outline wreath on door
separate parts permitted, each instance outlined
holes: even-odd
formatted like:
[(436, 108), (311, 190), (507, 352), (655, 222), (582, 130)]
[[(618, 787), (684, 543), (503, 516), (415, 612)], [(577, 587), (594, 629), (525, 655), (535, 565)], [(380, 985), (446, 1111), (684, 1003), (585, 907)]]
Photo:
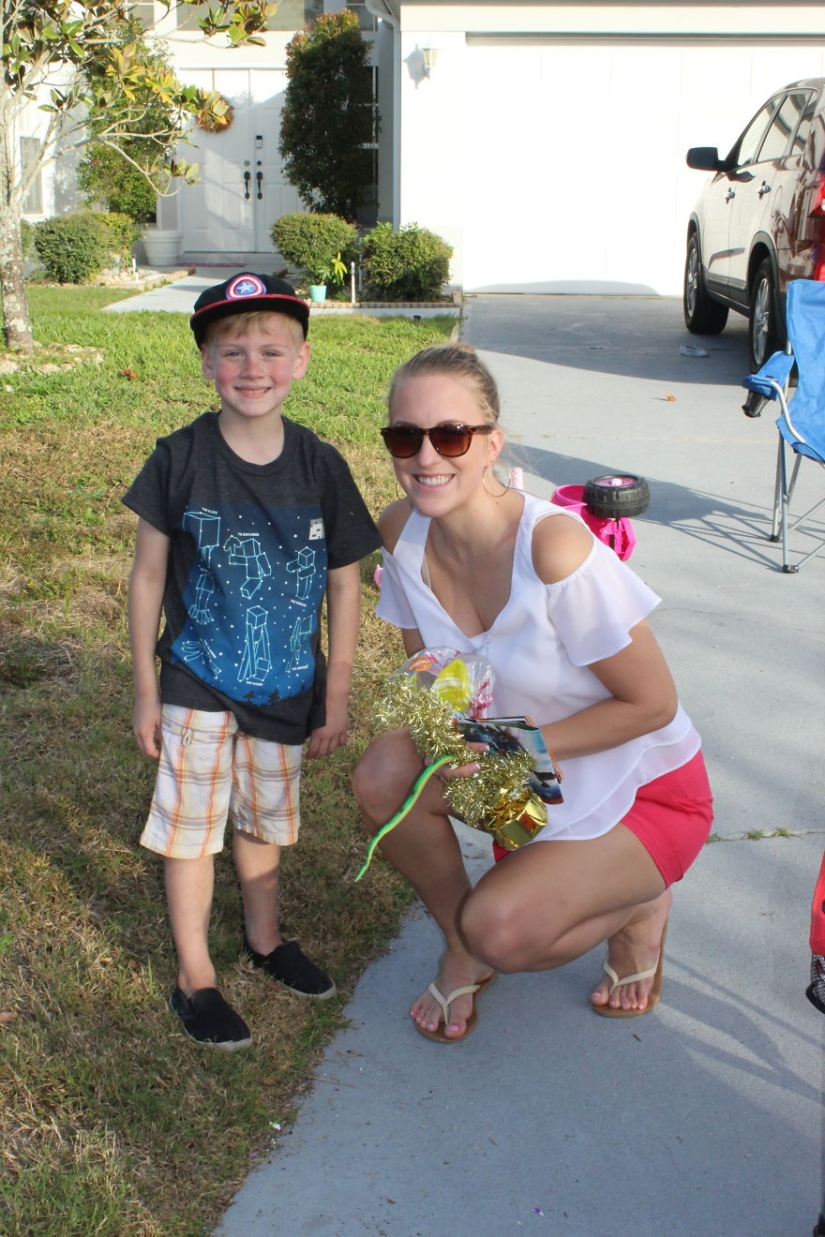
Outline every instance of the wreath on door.
[(231, 126), (234, 118), (234, 109), (231, 103), (223, 95), (218, 95), (214, 101), (210, 100), (211, 108), (209, 113), (205, 112), (198, 115), (196, 123), (198, 127), (207, 132), (218, 133), (226, 132)]

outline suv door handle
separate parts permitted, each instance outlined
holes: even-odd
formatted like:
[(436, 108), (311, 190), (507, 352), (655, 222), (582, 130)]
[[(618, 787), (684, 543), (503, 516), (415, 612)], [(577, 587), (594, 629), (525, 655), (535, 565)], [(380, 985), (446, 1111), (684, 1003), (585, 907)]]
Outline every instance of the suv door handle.
[(724, 198), (725, 201), (729, 201), (736, 197), (735, 191), (730, 187)]
[(762, 184), (757, 192), (760, 197), (770, 192), (772, 187), (765, 181), (763, 181)]

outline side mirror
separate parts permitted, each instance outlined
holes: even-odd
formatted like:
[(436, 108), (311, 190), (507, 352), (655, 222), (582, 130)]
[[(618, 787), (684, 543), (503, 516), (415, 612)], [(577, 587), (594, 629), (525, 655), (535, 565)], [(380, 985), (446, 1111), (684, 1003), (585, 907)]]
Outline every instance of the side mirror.
[(688, 150), (686, 158), (687, 165), (692, 169), (715, 172), (724, 170), (724, 163), (719, 157), (717, 147), (695, 147)]

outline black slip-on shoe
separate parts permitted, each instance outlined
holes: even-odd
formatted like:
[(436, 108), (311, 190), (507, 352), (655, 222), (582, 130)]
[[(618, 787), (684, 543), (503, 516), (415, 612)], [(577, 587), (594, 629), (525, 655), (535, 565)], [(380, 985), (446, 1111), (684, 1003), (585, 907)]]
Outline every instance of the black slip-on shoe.
[(250, 1030), (245, 1022), (228, 1003), (216, 988), (197, 989), (188, 999), (178, 987), (170, 996), (169, 1007), (178, 1017), (186, 1034), (194, 1041), (205, 1046), (215, 1047), (228, 1052), (250, 1047), (253, 1042)]
[(243, 951), (256, 968), (260, 969), (298, 995), (323, 1000), (333, 998), (337, 991), (335, 983), (309, 959), (304, 955), (296, 941), (284, 942), (266, 956), (252, 949), (244, 934)]

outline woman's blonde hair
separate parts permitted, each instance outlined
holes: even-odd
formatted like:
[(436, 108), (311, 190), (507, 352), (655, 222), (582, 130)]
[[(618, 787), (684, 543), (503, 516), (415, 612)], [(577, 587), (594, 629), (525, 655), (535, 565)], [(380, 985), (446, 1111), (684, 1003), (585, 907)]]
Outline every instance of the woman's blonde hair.
[(477, 390), (481, 410), (493, 425), (498, 424), (500, 413), (500, 400), (495, 380), (487, 367), (470, 346), (458, 344), (432, 346), (421, 351), (397, 368), (393, 376), (387, 398), (388, 409), (391, 415), (394, 400), (399, 387), (405, 380), (432, 374), (442, 375), (469, 382)]

